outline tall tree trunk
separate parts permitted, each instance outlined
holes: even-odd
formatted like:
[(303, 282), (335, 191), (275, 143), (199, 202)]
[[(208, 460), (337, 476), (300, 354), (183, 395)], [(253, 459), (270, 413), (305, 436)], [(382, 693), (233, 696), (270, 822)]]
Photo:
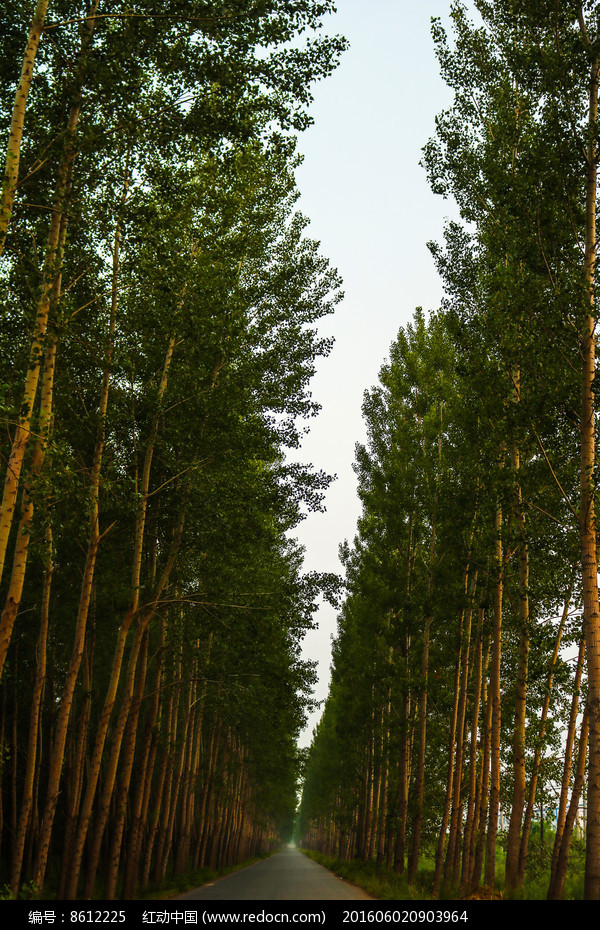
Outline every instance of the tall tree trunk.
[[(130, 602), (130, 606), (119, 630), (108, 691), (96, 738), (93, 757), (79, 825), (71, 877), (70, 890), (74, 897), (90, 820), (110, 718), (116, 698), (128, 632), (139, 610), (142, 560), (148, 504), (151, 468), (162, 410), (176, 339), (173, 333), (169, 339), (160, 381), (156, 406), (152, 421), (144, 459), (140, 492), (140, 502), (136, 516)], [(178, 516), (171, 548), (166, 565), (153, 593), (153, 599), (142, 618), (138, 622), (131, 649), (125, 698), (121, 705), (116, 728), (113, 734), (108, 778), (104, 786), (88, 869), (85, 892), (86, 896), (91, 896), (100, 853), (100, 846), (110, 806), (123, 735), (132, 699), (136, 668), (142, 637), (154, 614), (175, 562), (182, 536), (185, 513), (184, 507)], [(183, 301), (187, 286), (187, 280), (181, 290), (179, 307)], [(195, 243), (190, 257), (193, 262), (199, 245)]]
[[(409, 857), (407, 878), (409, 885), (414, 884), (417, 875), (420, 853), (423, 813), (423, 801), (424, 793), (427, 720), (430, 632), (432, 620), (432, 613), (428, 610), (424, 625), (422, 646), (423, 650), (421, 670), (422, 679), (419, 701), (419, 721), (417, 767), (415, 782), (415, 799), (412, 829), (411, 849)], [(436, 522), (434, 519), (430, 543), (428, 591), (430, 602), (433, 596), (436, 531)]]
[(471, 727), (469, 765), (469, 789), (463, 839), (463, 847), (460, 892), (464, 897), (472, 873), (473, 857), (472, 842), (476, 809), (477, 781), (477, 742), (482, 685), (483, 643), (483, 624), (484, 608), (480, 607), (478, 611), (478, 629), (475, 649), (474, 672), (474, 691)]
[[(111, 734), (111, 750), (96, 819), (89, 856), (84, 895), (87, 899), (93, 896), (94, 884), (99, 861), (103, 836), (110, 810), (123, 738), (133, 699), (138, 659), (143, 638), (150, 622), (154, 615), (163, 592), (166, 588), (180, 546), (186, 509), (182, 509), (179, 515), (168, 560), (155, 589), (152, 601), (144, 615), (138, 622), (130, 651), (125, 689), (121, 699), (119, 714), (114, 728)], [(76, 859), (73, 864), (73, 884), (77, 881), (85, 841), (90, 820), (91, 810), (99, 774), (99, 765), (106, 736), (108, 719), (107, 717), (97, 740), (98, 753), (96, 757), (99, 764), (94, 768), (90, 767), (90, 791), (86, 795), (85, 819), (81, 819), (77, 838)], [(116, 676), (115, 691), (119, 676)]]
[[(90, 482), (90, 529), (76, 622), (73, 648), (61, 699), (49, 769), (47, 794), (35, 867), (35, 882), (40, 890), (43, 884), (50, 845), (50, 841), (58, 797), (65, 747), (75, 688), (84, 651), (88, 617), (90, 608), (97, 555), (101, 539), (99, 528), (99, 498), (101, 469), (105, 442), (106, 420), (110, 382), (110, 370), (113, 351), (117, 304), (117, 282), (119, 263), (120, 218), (115, 233), (113, 253), (113, 272), (111, 310), (106, 357), (99, 406), (99, 422)], [(128, 173), (126, 168), (121, 204), (127, 195)]]
[[(526, 525), (520, 479), (520, 451), (514, 444), (511, 454), (514, 484), (514, 519), (518, 535), (519, 569), (519, 648), (517, 668), (513, 739), (512, 744), (513, 766), (513, 790), (511, 811), (507, 841), (507, 850), (505, 872), (505, 887), (510, 892), (519, 885), (519, 855), (521, 842), (521, 829), (525, 802), (526, 784), (525, 752), (526, 748), (526, 702), (530, 636), (529, 601), (529, 552), (526, 537)], [(516, 402), (520, 401), (520, 380), (518, 371), (513, 377), (515, 386)]]
[(368, 859), (374, 859), (376, 854), (378, 839), (379, 809), (381, 792), (381, 759), (378, 751), (380, 740), (380, 734), (376, 731), (378, 730), (379, 714), (376, 714), (374, 688), (373, 690), (373, 710), (372, 723), (373, 727), (372, 738), (373, 787), (372, 795), (371, 822), (369, 849)]
[(461, 674), (456, 732), (456, 742), (455, 769), (453, 779), (452, 806), (452, 812), (444, 873), (444, 880), (446, 884), (452, 882), (457, 886), (458, 880), (455, 867), (456, 853), (462, 821), (461, 793), (466, 712), (469, 671), (469, 657), (473, 603), (477, 582), (478, 571), (474, 571), (469, 598), (469, 602), (466, 608), (461, 646)]
[(200, 822), (201, 826), (201, 835), (197, 851), (197, 857), (194, 864), (194, 868), (203, 868), (207, 862), (207, 855), (210, 830), (210, 813), (221, 735), (222, 722), (218, 720), (211, 724), (209, 746), (207, 757), (207, 769), (202, 801)]
[(62, 865), (57, 894), (58, 899), (65, 899), (77, 826), (78, 813), (83, 791), (92, 697), (93, 634), (86, 636), (86, 645), (83, 662), (83, 683), (84, 699), (76, 732), (71, 728), (69, 741), (71, 745), (71, 777), (69, 786), (62, 856)]
[(372, 687), (371, 702), (371, 711), (370, 732), (367, 757), (366, 772), (365, 809), (365, 829), (364, 852), (364, 859), (368, 860), (372, 857), (373, 811), (374, 788), (375, 772), (374, 747), (374, 719), (373, 696), (373, 689)]
[(157, 848), (154, 872), (154, 883), (158, 884), (164, 876), (165, 852), (172, 801), (173, 785), (173, 775), (176, 759), (177, 742), (180, 729), (179, 722), (179, 709), (181, 698), (181, 675), (182, 665), (181, 654), (178, 654), (175, 671), (174, 695), (169, 720), (169, 728), (167, 736), (168, 742), (168, 763), (161, 803), (161, 816), (157, 833)]
[[(99, 0), (92, 0), (84, 26), (81, 32), (81, 44), (77, 71), (65, 136), (65, 144), (59, 166), (42, 278), (42, 291), (38, 303), (20, 411), (16, 426), (6, 471), (0, 515), (0, 580), (2, 576), (9, 536), (14, 514), (22, 467), (31, 432), (31, 422), (36, 396), (50, 309), (62, 263), (67, 229), (67, 215), (71, 186), (71, 174), (76, 155), (75, 133), (82, 105), (82, 84), (95, 21), (94, 17)], [(5, 647), (2, 642), (0, 650), (0, 675), (5, 659)]]
[(389, 687), (385, 705), (382, 709), (382, 716), (381, 723), (382, 729), (381, 742), (382, 776), (382, 787), (378, 833), (377, 863), (382, 863), (385, 858), (387, 824), (388, 802), (389, 772), (389, 748), (391, 701), (391, 687)]
[(550, 887), (554, 886), (556, 872), (562, 841), (562, 837), (565, 826), (571, 774), (573, 749), (575, 740), (579, 703), (581, 682), (583, 673), (585, 654), (585, 638), (583, 634), (580, 643), (572, 696), (570, 717), (565, 744), (562, 782), (558, 808), (556, 833), (551, 864), (551, 872)]
[[(167, 777), (171, 754), (168, 750), (162, 752), (162, 759), (155, 788), (152, 818), (148, 826), (146, 844), (144, 855), (141, 879), (141, 884), (145, 887), (149, 881), (154, 847), (159, 828), (162, 811), (162, 804), (164, 792), (164, 787)], [(170, 745), (174, 699), (173, 689), (170, 689), (166, 710), (164, 714), (166, 734), (167, 748)]]
[(27, 100), (33, 77), (34, 64), (48, 6), (48, 0), (38, 0), (30, 28), (29, 35), (23, 58), (21, 74), (14, 101), (5, 162), (5, 168), (0, 199), (0, 256), (2, 254), (13, 207), (14, 197), (18, 181), (21, 144)]
[(588, 812), (586, 838), (585, 899), (600, 900), (600, 610), (598, 592), (598, 570), (596, 540), (596, 523), (594, 494), (595, 434), (594, 397), (596, 326), (594, 298), (596, 255), (597, 133), (599, 65), (598, 54), (594, 52), (590, 68), (589, 85), (588, 150), (587, 148), (585, 211), (586, 215), (584, 271), (586, 283), (586, 318), (580, 341), (582, 369), (580, 524), (583, 599), (588, 675), (589, 741), (588, 790), (587, 794)]
[(148, 650), (148, 629), (142, 635), (142, 639), (134, 693), (128, 718), (123, 751), (123, 764), (119, 788), (113, 820), (113, 832), (108, 857), (108, 863), (104, 898), (112, 901), (116, 893), (118, 871), (121, 853), (121, 848), (130, 782), (134, 762), (139, 715), (146, 681)]
[[(452, 711), (449, 728), (448, 747), (447, 777), (445, 797), (437, 844), (434, 875), (432, 887), (432, 897), (438, 897), (442, 882), (448, 825), (453, 794), (455, 749), (459, 706), (459, 685), (461, 677), (461, 665), (462, 647), (456, 659), (453, 694), (454, 694)], [(460, 614), (459, 631), (459, 639), (462, 645), (464, 613), (464, 609)], [(468, 569), (464, 579), (468, 577)]]
[(492, 716), (493, 710), (491, 694), (487, 684), (489, 663), (491, 647), (491, 642), (489, 638), (486, 649), (486, 655), (482, 673), (483, 701), (485, 709), (483, 732), (483, 742), (481, 754), (481, 761), (478, 797), (475, 805), (477, 829), (473, 831), (471, 856), (473, 864), (472, 872), (469, 883), (471, 888), (476, 889), (480, 887), (484, 856), (485, 836), (486, 838), (485, 827), (487, 818), (490, 772), (490, 756), (492, 729)]
[[(109, 684), (102, 714), (99, 722), (86, 791), (81, 812), (68, 896), (75, 897), (80, 868), (95, 795), (109, 722), (116, 699), (127, 638), (132, 622), (138, 613), (143, 546), (149, 494), (150, 476), (160, 416), (176, 339), (173, 334), (169, 339), (159, 387), (156, 409), (154, 413), (144, 459), (140, 496), (140, 503), (136, 517), (130, 601), (130, 606), (121, 624), (117, 638)], [(136, 662), (140, 644), (139, 627), (134, 638), (135, 655), (131, 658)], [(121, 733), (124, 726), (125, 707), (122, 705), (119, 719)], [(130, 661), (130, 680), (133, 667)]]
[(160, 646), (157, 654), (152, 697), (146, 727), (142, 758), (137, 771), (137, 786), (133, 809), (123, 886), (123, 897), (129, 899), (136, 898), (142, 851), (143, 829), (148, 830), (147, 817), (155, 760), (158, 746), (160, 725), (159, 715), (160, 711), (161, 686), (166, 640), (166, 616), (162, 613), (160, 627)]
[(11, 852), (14, 852), (14, 840), (17, 833), (18, 811), (18, 763), (20, 754), (19, 743), (19, 650), (17, 641), (14, 651), (14, 677), (12, 683), (12, 718), (10, 751), (10, 770), (11, 774), (10, 791), (10, 816), (9, 825), (11, 840)]
[(52, 532), (49, 525), (46, 532), (46, 559), (44, 585), (42, 598), (40, 630), (37, 649), (36, 674), (31, 706), (27, 756), (20, 813), (13, 849), (11, 869), (11, 893), (16, 897), (18, 896), (26, 837), (33, 805), (35, 776), (38, 765), (38, 745), (40, 726), (40, 717), (46, 673), (47, 645), (49, 621), (49, 603), (53, 569), (52, 552)]
[(408, 807), (408, 791), (410, 772), (409, 754), (410, 736), (409, 737), (411, 696), (408, 687), (408, 665), (410, 653), (410, 635), (406, 633), (402, 657), (404, 661), (404, 681), (401, 705), (400, 736), (399, 780), (398, 797), (398, 823), (394, 854), (394, 871), (399, 874), (404, 874)]
[[(569, 590), (561, 618), (553, 652), (541, 716), (539, 733), (534, 755), (527, 805), (525, 811), (519, 854), (518, 871), (518, 885), (521, 886), (524, 882), (531, 825), (533, 817), (538, 778), (541, 764), (541, 754), (550, 702), (553, 680), (553, 671), (558, 657), (563, 630), (568, 615), (571, 591)], [(567, 775), (567, 785), (569, 780)]]
[[(5, 606), (0, 619), (0, 673), (8, 649), (21, 600), (25, 580), (34, 511), (34, 500), (33, 495), (44, 464), (51, 428), (57, 339), (54, 335), (46, 348), (38, 432), (28, 477), (24, 484), (23, 491), (22, 513), (18, 528), (11, 574)], [(60, 288), (60, 275), (56, 284)]]
[(175, 775), (172, 793), (163, 854), (161, 865), (161, 881), (164, 877), (171, 853), (173, 834), (176, 816), (179, 810), (180, 792), (188, 746), (188, 736), (195, 712), (191, 702), (191, 693), (188, 688), (188, 706), (185, 711), (183, 722), (183, 727), (178, 754), (176, 761)]
[(570, 846), (573, 828), (575, 824), (585, 777), (585, 767), (588, 738), (589, 710), (586, 704), (583, 716), (580, 735), (575, 778), (569, 807), (566, 817), (556, 864), (555, 870), (551, 880), (547, 896), (548, 900), (560, 900), (562, 897), (567, 870)]
[(490, 791), (489, 801), (484, 880), (486, 886), (493, 892), (495, 883), (496, 849), (500, 795), (501, 708), (501, 646), (502, 624), (503, 571), (504, 565), (502, 541), (502, 507), (498, 501), (495, 519), (495, 574), (493, 615), (494, 619), (492, 659), (490, 674), (489, 694), (492, 706)]

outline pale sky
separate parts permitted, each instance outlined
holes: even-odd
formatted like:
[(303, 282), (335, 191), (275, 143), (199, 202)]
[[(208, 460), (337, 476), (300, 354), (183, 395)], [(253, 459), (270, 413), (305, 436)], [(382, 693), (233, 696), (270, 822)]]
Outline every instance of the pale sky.
[[(360, 507), (352, 468), (355, 444), (364, 440), (361, 407), (364, 391), (377, 383), (379, 371), (400, 328), (410, 320), (417, 305), (427, 311), (438, 307), (443, 291), (426, 243), (442, 239), (444, 219), (457, 216), (455, 206), (430, 193), (424, 169), (419, 165), (422, 147), (435, 132), (435, 115), (452, 101), (450, 92), (440, 79), (430, 29), (432, 15), (448, 21), (449, 0), (338, 0), (338, 13), (328, 21), (327, 32), (343, 34), (351, 44), (335, 74), (316, 87), (312, 114), (316, 124), (300, 136), (299, 147), (305, 161), (296, 176), (301, 193), (300, 209), (312, 220), (307, 234), (320, 241), (322, 250), (343, 277), (345, 297), (334, 315), (322, 323), (321, 333), (335, 336), (335, 346), (329, 358), (320, 361), (312, 386), (313, 398), (323, 406), (297, 458), (338, 477), (327, 493), (327, 513), (309, 515), (296, 534), (306, 549), (305, 570), (343, 572), (337, 556), (340, 542), (354, 537)], [(336, 632), (335, 612), (325, 605), (318, 612), (319, 629), (305, 638), (305, 655), (319, 661), (319, 683), (315, 697), (325, 699), (330, 678), (331, 638)], [(308, 745), (320, 712), (312, 716), (299, 744)]]

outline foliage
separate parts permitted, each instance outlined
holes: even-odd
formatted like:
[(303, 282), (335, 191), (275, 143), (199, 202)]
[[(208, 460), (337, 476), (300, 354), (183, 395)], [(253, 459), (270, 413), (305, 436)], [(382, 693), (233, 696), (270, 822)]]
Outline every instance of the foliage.
[[(314, 667), (299, 652), (321, 591), (331, 591), (332, 578), (302, 574), (302, 552), (292, 533), (307, 510), (319, 510), (330, 478), (309, 465), (287, 463), (286, 456), (319, 408), (308, 391), (316, 363), (332, 346), (318, 334), (318, 323), (341, 299), (339, 276), (307, 233), (308, 220), (296, 210), (296, 134), (310, 123), (311, 87), (334, 69), (346, 42), (321, 30), (330, 0), (142, 3), (109, 7), (64, 0), (51, 5), (38, 49), (20, 146), (20, 177), (2, 259), (2, 460), (7, 464), (0, 545), (5, 556), (2, 583), (2, 810), (13, 799), (13, 823), (3, 816), (0, 856), (14, 895), (25, 877), (58, 897), (136, 895), (138, 887), (200, 869), (215, 871), (272, 849), (292, 829), (300, 758), (295, 742), (311, 704)], [(1, 37), (3, 74), (0, 125), (8, 132), (30, 10), (20, 3)]]
[[(532, 892), (561, 896), (567, 873), (537, 859), (532, 821), (535, 805), (558, 797), (563, 814), (583, 788), (575, 776), (577, 757), (570, 719), (580, 721), (585, 762), (587, 733), (580, 718), (586, 693), (590, 725), (585, 896), (597, 899), (600, 849), (596, 834), (598, 742), (595, 498), (594, 268), (595, 233), (589, 220), (596, 197), (597, 10), (593, 6), (476, 1), (476, 22), (462, 2), (451, 3), (449, 36), (437, 19), (431, 25), (441, 73), (454, 95), (452, 105), (436, 119), (436, 135), (423, 148), (423, 163), (434, 191), (457, 202), (462, 222), (447, 224), (444, 243), (430, 246), (446, 290), (441, 309), (427, 319), (420, 309), (397, 336), (376, 385), (364, 397), (367, 444), (357, 446), (355, 467), (363, 509), (354, 541), (340, 547), (346, 570), (346, 597), (340, 612), (331, 688), (322, 725), (315, 733), (305, 777), (299, 834), (304, 845), (330, 856), (393, 868), (413, 886), (424, 879), (423, 856), (432, 858), (431, 893), (457, 895)], [(570, 664), (582, 638), (582, 618), (588, 650), (587, 675), (581, 683)], [(570, 848), (572, 826), (562, 821), (554, 850)], [(507, 834), (498, 833), (499, 816), (506, 816)]]

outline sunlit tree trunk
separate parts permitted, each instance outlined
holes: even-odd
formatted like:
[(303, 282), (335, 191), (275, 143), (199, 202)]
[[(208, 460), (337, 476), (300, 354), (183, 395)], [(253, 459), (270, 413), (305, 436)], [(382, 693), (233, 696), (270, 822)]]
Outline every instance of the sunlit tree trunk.
[[(521, 842), (521, 829), (526, 790), (525, 752), (526, 748), (526, 707), (530, 633), (529, 628), (529, 552), (526, 536), (526, 525), (520, 479), (520, 452), (515, 444), (511, 451), (514, 486), (514, 499), (513, 514), (518, 536), (519, 572), (519, 648), (517, 668), (513, 738), (512, 742), (513, 766), (513, 791), (507, 843), (505, 882), (506, 887), (509, 891), (519, 886), (519, 854)], [(513, 375), (515, 401), (520, 403), (520, 373), (516, 371)]]
[(569, 807), (566, 816), (554, 873), (551, 879), (547, 897), (550, 900), (558, 900), (562, 899), (567, 871), (569, 851), (573, 829), (575, 824), (585, 778), (586, 756), (588, 740), (589, 711), (585, 705), (580, 734), (575, 776)]
[(596, 522), (594, 493), (595, 433), (594, 398), (596, 327), (594, 295), (596, 256), (597, 142), (599, 59), (587, 37), (581, 13), (582, 32), (592, 56), (589, 79), (588, 141), (585, 186), (585, 243), (584, 270), (586, 286), (585, 324), (579, 341), (582, 364), (581, 451), (580, 490), (580, 528), (583, 596), (588, 678), (589, 740), (589, 759), (587, 800), (588, 806), (584, 898), (596, 900), (600, 898), (600, 610), (598, 592), (598, 571), (596, 541)]
[(555, 888), (555, 878), (565, 825), (572, 766), (573, 749), (575, 741), (580, 695), (580, 691), (585, 659), (585, 638), (583, 635), (580, 643), (572, 695), (570, 717), (566, 736), (564, 753), (563, 774), (558, 808), (556, 832), (551, 865), (550, 889)]
[(33, 77), (34, 65), (48, 6), (48, 0), (38, 0), (33, 17), (28, 39), (23, 58), (21, 74), (14, 101), (8, 141), (0, 202), (0, 256), (3, 251), (7, 232), (12, 212), (15, 192), (18, 181), (21, 144), (27, 100)]
[[(0, 619), (0, 673), (7, 653), (21, 600), (25, 580), (34, 511), (34, 500), (35, 486), (42, 471), (48, 445), (52, 419), (54, 383), (56, 363), (57, 337), (53, 335), (46, 349), (42, 383), (41, 404), (36, 441), (28, 476), (24, 484), (22, 510), (17, 533), (11, 574), (5, 606)], [(57, 280), (57, 288), (60, 289), (60, 274)]]
[[(19, 415), (17, 420), (8, 461), (0, 511), (0, 579), (2, 578), (9, 537), (15, 509), (22, 467), (31, 432), (31, 423), (36, 396), (52, 298), (56, 292), (56, 281), (62, 265), (67, 228), (67, 215), (71, 184), (71, 173), (76, 155), (75, 134), (82, 105), (82, 84), (88, 51), (94, 27), (94, 16), (99, 0), (92, 0), (87, 18), (81, 33), (81, 44), (76, 81), (65, 133), (65, 143), (58, 171), (42, 278), (42, 291), (38, 303)], [(3, 642), (0, 646), (0, 675), (5, 661), (7, 646)]]
[(545, 696), (540, 719), (540, 725), (538, 739), (535, 749), (527, 802), (524, 819), (519, 853), (518, 874), (518, 886), (522, 885), (524, 881), (532, 819), (533, 815), (538, 780), (541, 763), (541, 754), (550, 702), (553, 682), (553, 673), (558, 656), (564, 627), (568, 616), (570, 601), (570, 590), (562, 614), (551, 660)]

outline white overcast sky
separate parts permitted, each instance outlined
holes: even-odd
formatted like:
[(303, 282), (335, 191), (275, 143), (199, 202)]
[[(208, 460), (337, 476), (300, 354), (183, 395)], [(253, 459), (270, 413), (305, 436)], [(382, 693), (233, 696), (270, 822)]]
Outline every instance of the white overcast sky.
[[(296, 534), (306, 549), (305, 570), (343, 572), (337, 556), (339, 543), (354, 537), (359, 509), (353, 465), (355, 444), (365, 438), (361, 409), (364, 391), (374, 385), (392, 342), (420, 305), (426, 312), (439, 306), (442, 290), (426, 242), (441, 239), (445, 218), (456, 216), (455, 206), (430, 193), (424, 169), (419, 165), (422, 147), (434, 133), (436, 113), (451, 103), (451, 93), (441, 80), (431, 37), (431, 16), (438, 16), (447, 23), (450, 0), (338, 0), (338, 13), (327, 21), (327, 32), (343, 34), (351, 44), (335, 74), (315, 87), (312, 115), (316, 124), (300, 136), (299, 147), (305, 161), (296, 175), (301, 195), (299, 207), (312, 220), (307, 234), (321, 242), (322, 251), (343, 276), (345, 297), (334, 315), (321, 325), (322, 333), (336, 337), (332, 354), (320, 362), (312, 386), (313, 397), (323, 406), (297, 458), (338, 477), (327, 494), (327, 513), (308, 516)], [(324, 605), (318, 612), (319, 628), (305, 638), (305, 655), (319, 662), (319, 683), (315, 697), (325, 699), (330, 678), (331, 640), (336, 630), (335, 612)], [(308, 745), (320, 712), (312, 716), (300, 744)]]

